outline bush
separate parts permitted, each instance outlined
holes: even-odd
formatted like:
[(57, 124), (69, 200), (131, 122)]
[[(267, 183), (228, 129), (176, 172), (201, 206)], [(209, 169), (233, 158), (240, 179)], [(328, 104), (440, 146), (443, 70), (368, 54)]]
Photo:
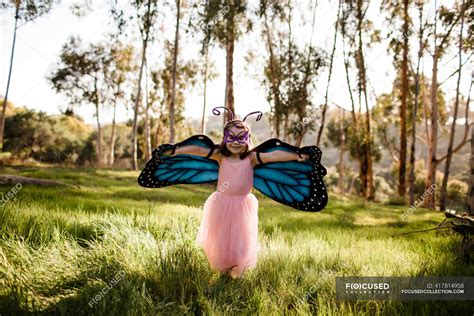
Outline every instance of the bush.
[(447, 196), (447, 206), (451, 208), (458, 209), (466, 209), (466, 201), (468, 188), (468, 184), (462, 181), (455, 179), (448, 181)]
[(407, 200), (403, 197), (401, 197), (397, 195), (390, 195), (387, 201), (388, 202), (385, 202), (386, 205), (390, 205), (401, 206), (407, 205)]
[(6, 118), (5, 131), (5, 150), (10, 152), (15, 156), (22, 159), (29, 158), (33, 158), (38, 161), (58, 163), (65, 162), (75, 162), (85, 143), (91, 132), (91, 128), (81, 120), (75, 117), (61, 115), (55, 116), (49, 116), (43, 112), (37, 112), (33, 110), (22, 110), (9, 117)]

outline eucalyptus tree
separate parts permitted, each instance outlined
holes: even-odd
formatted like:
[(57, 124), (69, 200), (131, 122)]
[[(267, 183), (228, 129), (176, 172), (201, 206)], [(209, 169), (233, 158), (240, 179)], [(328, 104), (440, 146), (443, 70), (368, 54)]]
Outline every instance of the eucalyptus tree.
[[(225, 48), (226, 54), (226, 76), (225, 97), (224, 104), (228, 107), (235, 113), (234, 102), (233, 75), (234, 52), (235, 42), (239, 40), (242, 35), (252, 29), (252, 23), (250, 19), (246, 17), (247, 7), (247, 0), (207, 0), (199, 9), (200, 23), (205, 34), (203, 41), (203, 45), (207, 45), (212, 42), (215, 41)], [(230, 113), (226, 110), (223, 121), (230, 120)]]
[(55, 65), (53, 70), (48, 78), (54, 89), (58, 92), (65, 94), (70, 102), (71, 106), (85, 105), (90, 104), (94, 106), (97, 126), (97, 140), (96, 144), (97, 162), (98, 166), (101, 166), (103, 162), (102, 147), (102, 127), (100, 119), (100, 109), (103, 105), (106, 99), (107, 91), (106, 76), (104, 70), (109, 68), (112, 59), (109, 54), (105, 45), (91, 43), (87, 45), (83, 45), (82, 40), (76, 37), (71, 37), (66, 43), (61, 50), (59, 63)]
[[(34, 1), (9, 0), (11, 1), (2, 1), (0, 4), (0, 12), (7, 14), (13, 13), (15, 20), (13, 30), (13, 38), (11, 48), (9, 67), (6, 89), (2, 104), (2, 108), (0, 120), (0, 151), (3, 151), (3, 145), (4, 137), (3, 137), (5, 121), (5, 114), (8, 101), (8, 97), (12, 74), (13, 64), (16, 42), (17, 30), (26, 23), (30, 22), (43, 15), (51, 11), (54, 3), (54, 0)], [(24, 23), (18, 26), (19, 22), (23, 22)]]
[[(425, 181), (425, 191), (436, 185), (436, 172), (438, 164), (447, 158), (448, 154), (440, 158), (437, 158), (438, 139), (438, 120), (439, 112), (438, 103), (439, 87), (442, 83), (438, 83), (438, 73), (439, 63), (446, 54), (455, 37), (453, 35), (453, 31), (460, 22), (465, 10), (472, 12), (472, 2), (463, 2), (460, 6), (454, 3), (454, 7), (450, 9), (445, 6), (441, 6), (438, 8), (435, 4), (435, 13), (433, 23), (429, 25), (431, 33), (434, 40), (428, 43), (428, 50), (433, 60), (429, 112), (430, 110), (429, 125), (430, 125), (427, 161), (427, 173)], [(435, 209), (435, 195), (430, 193), (424, 201), (424, 206)], [(452, 150), (457, 151), (464, 145), (468, 143), (467, 138)], [(441, 20), (441, 25), (439, 25), (438, 20)]]
[(134, 170), (138, 170), (137, 151), (137, 134), (138, 122), (139, 106), (141, 101), (142, 87), (142, 80), (147, 51), (147, 48), (154, 39), (155, 29), (154, 27), (159, 13), (159, 0), (134, 0), (132, 4), (135, 10), (135, 16), (141, 37), (141, 58), (138, 76), (137, 89), (134, 98), (134, 106), (132, 126), (132, 148), (131, 152), (132, 156), (132, 167)]

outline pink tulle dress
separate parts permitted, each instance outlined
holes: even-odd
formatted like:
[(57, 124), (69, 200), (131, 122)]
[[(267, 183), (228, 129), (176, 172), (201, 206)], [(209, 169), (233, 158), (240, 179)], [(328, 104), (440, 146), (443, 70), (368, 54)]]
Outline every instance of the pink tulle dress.
[(240, 277), (245, 270), (255, 267), (259, 248), (258, 241), (258, 200), (251, 192), (253, 185), (253, 167), (252, 167), (250, 155), (238, 162), (233, 162), (223, 155), (219, 169), (217, 190), (211, 194), (204, 204), (204, 211), (197, 237), (198, 244), (202, 246), (212, 269), (221, 272), (229, 269), (230, 273), (233, 277)]

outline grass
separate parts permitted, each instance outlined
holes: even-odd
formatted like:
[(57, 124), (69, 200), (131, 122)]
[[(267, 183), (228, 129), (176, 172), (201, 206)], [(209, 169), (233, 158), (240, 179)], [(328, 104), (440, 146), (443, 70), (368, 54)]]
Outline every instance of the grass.
[[(406, 221), (400, 219), (407, 207), (382, 205), (331, 194), (329, 204), (322, 212), (313, 214), (296, 211), (276, 203), (254, 191), (259, 201), (259, 222), (261, 250), (256, 268), (237, 281), (211, 272), (203, 252), (194, 242), (206, 198), (214, 189), (212, 185), (180, 186), (149, 190), (136, 186), (137, 172), (112, 170), (44, 168), (3, 168), (2, 173), (58, 180), (80, 186), (76, 188), (24, 186), (14, 198), (0, 208), (0, 315), (61, 314), (89, 315), (194, 314), (231, 314), (235, 313), (349, 315), (369, 314), (394, 315), (414, 314), (427, 315), (472, 315), (474, 310), (470, 301), (336, 301), (335, 296), (335, 276), (474, 276), (474, 266), (462, 261), (459, 249), (461, 240), (457, 235), (433, 232), (390, 237), (394, 234), (433, 227), (442, 220), (443, 214), (418, 208)], [(5, 194), (11, 187), (1, 187)]]

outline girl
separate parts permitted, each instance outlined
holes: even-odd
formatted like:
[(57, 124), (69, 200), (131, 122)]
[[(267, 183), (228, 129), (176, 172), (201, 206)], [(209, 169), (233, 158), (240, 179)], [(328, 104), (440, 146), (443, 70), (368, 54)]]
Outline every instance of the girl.
[(280, 150), (276, 150), (269, 153), (261, 153), (252, 151), (251, 128), (244, 120), (231, 120), (224, 127), (224, 135), (221, 145), (209, 156), (208, 149), (198, 146), (188, 145), (165, 151), (168, 155), (189, 154), (207, 157), (217, 161), (219, 166), (218, 173), (217, 190), (211, 194), (204, 204), (204, 211), (197, 237), (198, 244), (202, 246), (208, 259), (211, 268), (220, 272), (229, 272), (232, 278), (241, 277), (244, 271), (255, 267), (259, 248), (258, 243), (258, 200), (251, 192), (253, 185), (253, 168), (260, 163), (296, 160), (303, 161), (310, 157), (304, 153), (300, 157), (295, 153)]

